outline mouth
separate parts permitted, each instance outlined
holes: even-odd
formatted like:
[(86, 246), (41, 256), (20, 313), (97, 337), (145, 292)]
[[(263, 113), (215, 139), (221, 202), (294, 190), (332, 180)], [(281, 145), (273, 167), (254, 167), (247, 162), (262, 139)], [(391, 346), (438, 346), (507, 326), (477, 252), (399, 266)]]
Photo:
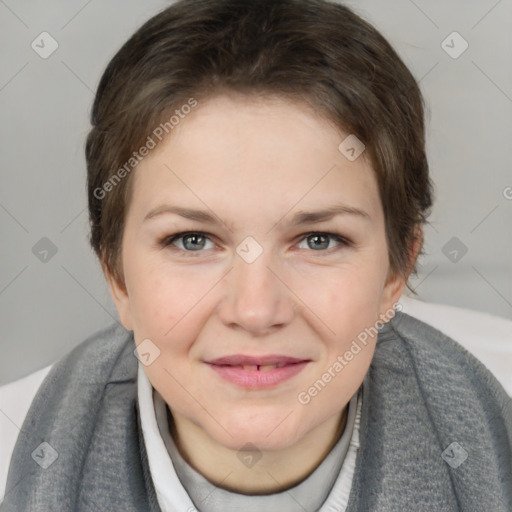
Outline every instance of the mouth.
[(277, 368), (281, 368), (287, 365), (286, 363), (278, 363), (280, 364), (268, 365), (220, 365), (222, 366), (226, 366), (240, 368), (247, 371), (269, 371)]
[(240, 355), (233, 355), (212, 360), (206, 362), (221, 378), (237, 386), (250, 389), (256, 389), (273, 387), (291, 378), (301, 372), (311, 360), (309, 360), (277, 355), (273, 355), (257, 357)]

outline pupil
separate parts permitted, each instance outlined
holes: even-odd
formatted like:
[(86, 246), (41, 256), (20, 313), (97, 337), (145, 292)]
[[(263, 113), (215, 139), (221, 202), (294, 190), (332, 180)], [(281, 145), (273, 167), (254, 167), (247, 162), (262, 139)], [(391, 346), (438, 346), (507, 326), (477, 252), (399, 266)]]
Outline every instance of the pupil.
[[(204, 238), (200, 235), (189, 235), (184, 238), (186, 247), (193, 250), (197, 250), (201, 248), (205, 244), (198, 244), (196, 240)], [(186, 242), (190, 240), (193, 240), (192, 246), (188, 247)]]
[(323, 242), (317, 243), (319, 239), (324, 238), (322, 239), (327, 240), (327, 244), (328, 246), (328, 242), (327, 237), (326, 237), (323, 235), (313, 235), (309, 238), (311, 238), (315, 241), (312, 248), (315, 249), (319, 248), (321, 245), (325, 246), (325, 241), (322, 245), (322, 243)]

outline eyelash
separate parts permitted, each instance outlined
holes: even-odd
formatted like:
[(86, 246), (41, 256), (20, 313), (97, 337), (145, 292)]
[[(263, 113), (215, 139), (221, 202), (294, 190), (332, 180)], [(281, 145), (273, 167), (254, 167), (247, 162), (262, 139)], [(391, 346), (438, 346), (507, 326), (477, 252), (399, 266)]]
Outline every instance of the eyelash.
[[(173, 235), (167, 236), (160, 241), (159, 245), (164, 248), (169, 248), (172, 250), (176, 250), (186, 254), (187, 257), (198, 257), (204, 250), (191, 251), (179, 248), (172, 245), (175, 241), (190, 235), (198, 235), (212, 241), (208, 234), (200, 231), (189, 231), (187, 232), (181, 232)], [(300, 235), (299, 243), (311, 236), (316, 235), (320, 235), (329, 237), (340, 244), (340, 246), (329, 249), (314, 251), (316, 250), (309, 250), (309, 252), (315, 253), (314, 252), (331, 254), (333, 250), (335, 251), (352, 246), (352, 243), (344, 237), (335, 233), (315, 231)]]

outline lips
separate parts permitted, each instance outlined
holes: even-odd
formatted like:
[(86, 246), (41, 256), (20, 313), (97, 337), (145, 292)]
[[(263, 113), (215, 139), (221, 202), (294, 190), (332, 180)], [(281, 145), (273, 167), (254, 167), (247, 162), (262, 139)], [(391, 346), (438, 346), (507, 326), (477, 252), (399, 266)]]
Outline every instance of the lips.
[(206, 362), (214, 371), (224, 379), (238, 386), (255, 389), (260, 388), (272, 387), (288, 379), (301, 372), (310, 360), (308, 360), (281, 355), (256, 356), (236, 355), (232, 355), (211, 360)]
[(282, 355), (253, 356), (239, 355), (233, 355), (219, 358), (213, 360), (207, 361), (210, 364), (221, 366), (230, 366), (241, 367), (245, 369), (254, 371), (259, 370), (263, 371), (270, 369), (279, 368), (288, 365), (303, 362), (306, 360)]

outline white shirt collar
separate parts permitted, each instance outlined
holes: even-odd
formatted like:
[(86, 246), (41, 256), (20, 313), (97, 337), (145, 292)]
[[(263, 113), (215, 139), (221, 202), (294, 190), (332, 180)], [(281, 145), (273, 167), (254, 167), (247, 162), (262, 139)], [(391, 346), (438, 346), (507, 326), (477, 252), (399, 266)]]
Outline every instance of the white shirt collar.
[(179, 480), (158, 428), (152, 395), (153, 388), (140, 362), (139, 361), (137, 384), (140, 415), (142, 430), (148, 458), (149, 467), (159, 505), (163, 512), (192, 512), (196, 510), (189, 496)]

